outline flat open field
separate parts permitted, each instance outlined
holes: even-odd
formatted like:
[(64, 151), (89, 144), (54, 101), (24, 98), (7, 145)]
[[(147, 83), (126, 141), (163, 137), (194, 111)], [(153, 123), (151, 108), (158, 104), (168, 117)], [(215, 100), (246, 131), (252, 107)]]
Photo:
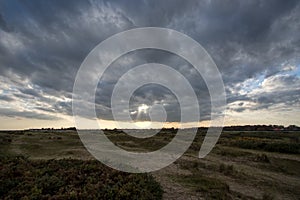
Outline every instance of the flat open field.
[[(81, 143), (76, 131), (44, 131), (7, 131), (0, 132), (0, 141), (1, 163), (0, 167), (1, 179), (0, 198), (13, 198), (17, 189), (20, 191), (18, 197), (26, 196), (30, 199), (34, 197), (47, 199), (51, 197), (55, 199), (66, 197), (82, 198), (86, 194), (91, 194), (90, 198), (103, 197), (107, 199), (131, 199), (130, 194), (133, 199), (160, 199), (162, 194), (162, 199), (300, 199), (300, 132), (282, 132), (278, 131), (270, 132), (223, 132), (218, 143), (210, 154), (203, 159), (196, 158), (206, 132), (199, 131), (189, 150), (176, 162), (165, 168), (147, 175), (143, 174), (134, 175), (115, 171), (104, 166), (93, 158)], [(172, 140), (175, 134), (175, 130), (162, 130), (159, 134), (148, 139), (141, 139), (133, 138), (120, 131), (106, 131), (107, 136), (117, 145), (129, 151), (152, 151), (162, 147)], [(50, 191), (45, 190), (50, 186), (39, 185), (36, 177), (45, 178), (45, 173), (48, 181), (61, 183)], [(13, 181), (15, 176), (27, 183), (31, 179), (33, 186), (28, 185), (26, 190)], [(72, 172), (65, 172), (68, 168), (72, 168), (75, 178), (71, 179), (61, 178)], [(81, 180), (82, 184), (70, 184), (75, 180)], [(87, 166), (92, 166), (91, 170), (82, 172)], [(12, 166), (19, 170), (19, 174), (12, 170)], [(104, 175), (99, 174), (95, 171), (103, 171)], [(107, 188), (99, 192), (99, 188)], [(134, 182), (135, 186), (127, 184)], [(92, 195), (93, 191), (99, 196)], [(140, 188), (136, 192), (133, 188)], [(34, 172), (37, 168), (42, 170)], [(100, 182), (97, 177), (102, 177)], [(164, 192), (159, 192), (161, 187)], [(29, 179), (23, 180), (24, 176)], [(58, 170), (60, 168), (64, 169), (64, 171)], [(107, 185), (112, 185), (108, 189)], [(56, 169), (49, 172), (52, 168)], [(7, 183), (8, 179), (12, 182)], [(85, 185), (84, 189), (81, 185)]]

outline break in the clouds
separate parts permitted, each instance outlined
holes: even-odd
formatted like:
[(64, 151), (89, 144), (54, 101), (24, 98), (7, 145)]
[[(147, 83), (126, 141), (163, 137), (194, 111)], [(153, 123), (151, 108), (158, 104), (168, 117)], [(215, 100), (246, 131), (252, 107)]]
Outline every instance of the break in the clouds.
[[(86, 55), (99, 43), (113, 34), (133, 28), (150, 26), (170, 28), (184, 33), (196, 40), (207, 50), (217, 65), (222, 75), (227, 94), (229, 124), (246, 123), (238, 120), (241, 114), (252, 116), (251, 113), (257, 113), (256, 119), (251, 119), (251, 123), (300, 124), (299, 118), (300, 70), (300, 1), (282, 1), (278, 0), (266, 1), (259, 0), (247, 1), (135, 1), (28, 1), (0, 1), (0, 115), (14, 120), (23, 118), (49, 120), (49, 127), (52, 121), (65, 119), (72, 115), (71, 102), (73, 85), (77, 71)], [(110, 97), (115, 84), (122, 75), (134, 66), (151, 62), (166, 64), (177, 70), (189, 80), (198, 97), (202, 120), (210, 120), (210, 97), (204, 82), (189, 63), (175, 55), (166, 52), (151, 50), (139, 50), (121, 57), (112, 64), (100, 81), (96, 96), (96, 107), (98, 118), (105, 120), (112, 120)], [(180, 121), (180, 109), (189, 109), (180, 107), (173, 93), (166, 88), (156, 85), (147, 85), (138, 89), (131, 98), (129, 111), (135, 117), (141, 105), (162, 104), (166, 110), (168, 122)], [(263, 121), (258, 113), (262, 113)], [(265, 116), (271, 119), (266, 121)]]

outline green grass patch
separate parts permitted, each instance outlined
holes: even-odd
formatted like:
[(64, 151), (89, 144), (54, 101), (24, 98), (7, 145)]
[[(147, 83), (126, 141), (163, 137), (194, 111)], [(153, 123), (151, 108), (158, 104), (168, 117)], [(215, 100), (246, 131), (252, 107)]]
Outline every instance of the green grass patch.
[(228, 157), (249, 157), (253, 155), (252, 153), (244, 151), (240, 149), (236, 148), (224, 147), (220, 146), (216, 146), (212, 151), (212, 153), (223, 156)]
[(174, 177), (172, 177), (172, 179), (186, 187), (191, 188), (193, 191), (202, 193), (205, 197), (207, 199), (231, 199), (230, 197), (230, 193), (229, 186), (225, 183), (216, 178), (203, 176), (202, 174), (198, 173), (197, 174), (189, 175), (181, 175)]

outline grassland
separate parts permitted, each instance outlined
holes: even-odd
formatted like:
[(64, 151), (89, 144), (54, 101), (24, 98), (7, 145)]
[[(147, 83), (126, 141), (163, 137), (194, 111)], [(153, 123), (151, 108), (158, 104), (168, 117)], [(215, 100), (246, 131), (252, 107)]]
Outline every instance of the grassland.
[[(95, 191), (89, 190), (88, 194), (93, 194), (111, 199), (118, 197), (104, 196), (108, 193), (101, 193), (104, 186), (108, 184), (105, 180), (112, 180), (111, 185), (119, 185), (118, 190), (110, 191), (114, 196), (122, 189), (123, 193), (138, 198), (142, 196), (156, 199), (161, 198), (160, 187), (155, 183), (158, 182), (164, 191), (162, 199), (300, 199), (300, 132), (242, 132), (238, 131), (230, 132), (223, 132), (219, 142), (210, 154), (201, 160), (197, 156), (206, 132), (199, 131), (189, 150), (176, 162), (165, 168), (147, 175), (133, 175), (120, 172), (120, 178), (113, 179), (110, 174), (118, 173), (113, 170), (103, 166), (88, 153), (80, 141), (75, 131), (16, 131), (14, 132), (0, 132), (0, 139), (1, 145), (0, 152), (2, 156), (1, 165), (1, 185), (7, 180), (8, 171), (3, 170), (8, 166), (13, 165), (25, 167), (21, 173), (28, 171), (32, 175), (20, 174), (32, 181), (33, 177), (44, 178), (37, 176), (35, 171), (37, 164), (41, 168), (50, 161), (62, 167), (67, 163), (74, 162), (74, 168), (69, 164), (75, 174), (80, 172), (81, 167), (87, 165), (96, 166), (95, 170), (100, 169), (105, 169), (107, 175), (104, 181), (97, 182), (97, 172), (88, 173), (82, 181), (91, 178), (95, 181), (90, 183), (86, 182), (87, 185), (91, 184)], [(175, 130), (162, 130), (158, 135), (147, 139), (140, 139), (131, 137), (120, 131), (106, 131), (108, 138), (118, 146), (129, 151), (142, 152), (152, 151), (160, 148), (170, 142), (175, 135)], [(39, 185), (37, 180), (33, 180), (29, 194), (41, 194), (46, 198), (50, 196), (43, 192), (43, 186)], [(57, 178), (64, 183), (58, 188), (73, 188), (72, 184), (60, 177), (66, 176), (62, 174)], [(70, 195), (70, 189), (59, 189), (49, 195)], [(135, 187), (144, 192), (137, 194), (126, 184), (135, 182)], [(29, 163), (29, 169), (15, 160), (16, 155), (22, 155), (21, 162)], [(6, 190), (1, 187), (1, 198), (10, 197)], [(85, 184), (79, 187), (75, 196), (83, 193)], [(132, 175), (135, 179), (129, 179)]]

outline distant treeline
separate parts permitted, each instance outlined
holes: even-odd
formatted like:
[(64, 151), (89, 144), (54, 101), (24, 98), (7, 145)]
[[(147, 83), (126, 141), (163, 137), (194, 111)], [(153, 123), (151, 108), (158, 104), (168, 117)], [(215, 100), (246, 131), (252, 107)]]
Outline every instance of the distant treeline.
[(300, 131), (300, 127), (296, 126), (297, 125), (292, 125), (285, 127), (281, 125), (246, 125), (244, 126), (227, 126), (222, 129), (225, 131)]
[(28, 130), (33, 131), (48, 130), (71, 130), (76, 131), (76, 127), (72, 127), (64, 128), (63, 127), (59, 129), (52, 128), (48, 128), (34, 129), (30, 129)]
[[(291, 125), (284, 127), (286, 126), (280, 125), (244, 125), (242, 126), (227, 126), (223, 127), (223, 131), (300, 131), (300, 127), (295, 125)], [(70, 131), (76, 131), (76, 127), (69, 127), (67, 128), (63, 128), (59, 129), (51, 128), (31, 129), (28, 130), (33, 131), (41, 131), (39, 130), (48, 131), (53, 131), (51, 130), (59, 131), (63, 130)], [(163, 128), (163, 130), (177, 131), (176, 130), (178, 129), (174, 128)], [(105, 131), (123, 131), (116, 129), (105, 129)], [(207, 127), (199, 127), (199, 130), (204, 130), (204, 131), (208, 129)]]
[[(223, 131), (300, 131), (300, 127), (293, 125), (286, 126), (286, 127), (282, 125), (246, 125), (242, 126), (227, 126), (223, 127)], [(177, 130), (177, 128), (163, 128), (162, 130), (174, 132), (178, 131)], [(111, 131), (118, 132), (122, 132), (122, 130), (119, 130), (115, 128), (116, 129), (104, 129), (104, 131)], [(201, 131), (207, 131), (208, 128), (206, 127), (198, 127), (198, 130)], [(188, 127), (187, 129), (189, 129)], [(129, 128), (128, 130), (130, 130)]]
[[(284, 127), (286, 126), (280, 125), (245, 125), (241, 126), (227, 126), (223, 127), (223, 131), (300, 131), (300, 127), (299, 127), (295, 125), (291, 125)], [(209, 128), (205, 127), (200, 127), (197, 129), (204, 131), (205, 131)], [(164, 129), (167, 130), (177, 130), (173, 128), (169, 128), (171, 129)]]

